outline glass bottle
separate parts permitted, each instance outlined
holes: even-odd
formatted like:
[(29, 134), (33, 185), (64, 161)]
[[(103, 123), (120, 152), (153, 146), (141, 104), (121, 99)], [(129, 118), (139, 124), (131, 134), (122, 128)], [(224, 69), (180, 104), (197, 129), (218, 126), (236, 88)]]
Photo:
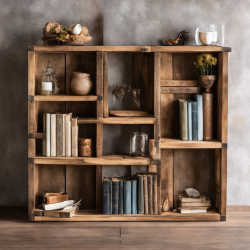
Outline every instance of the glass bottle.
[(54, 67), (51, 65), (49, 61), (46, 67), (44, 68), (42, 76), (41, 87), (41, 95), (57, 95), (59, 92), (58, 82), (56, 78), (55, 71)]
[(132, 136), (130, 140), (130, 154), (133, 156), (145, 156), (146, 152), (146, 145), (148, 145), (148, 135), (142, 132), (133, 132)]

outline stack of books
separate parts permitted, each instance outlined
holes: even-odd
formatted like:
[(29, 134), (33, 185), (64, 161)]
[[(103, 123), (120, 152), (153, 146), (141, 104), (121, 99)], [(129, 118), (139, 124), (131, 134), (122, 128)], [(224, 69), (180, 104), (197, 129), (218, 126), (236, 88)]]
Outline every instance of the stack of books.
[(158, 214), (157, 184), (157, 177), (156, 173), (144, 173), (142, 174), (137, 174), (135, 178), (122, 178), (124, 177), (106, 178), (106, 176), (103, 180), (103, 214)]
[(46, 138), (43, 143), (43, 155), (46, 156), (51, 157), (55, 156), (60, 157), (78, 157), (78, 131), (77, 118), (73, 118), (71, 113), (67, 114), (55, 113), (44, 113), (43, 120), (43, 131), (46, 135)]
[(204, 195), (202, 195), (198, 198), (192, 198), (185, 194), (181, 194), (179, 195), (179, 199), (176, 203), (177, 211), (181, 213), (206, 213), (210, 206), (211, 208), (211, 203), (209, 199), (209, 198)]
[(203, 140), (203, 99), (202, 95), (194, 94), (194, 100), (191, 100), (179, 99), (179, 104), (180, 126), (180, 136), (181, 140), (196, 140), (200, 141)]
[(73, 200), (69, 200), (68, 198), (68, 194), (66, 193), (44, 193), (43, 196), (43, 203), (38, 208), (34, 210), (35, 214), (35, 216), (42, 216), (53, 217), (68, 218), (73, 217), (79, 210), (79, 206), (71, 206), (76, 202)]

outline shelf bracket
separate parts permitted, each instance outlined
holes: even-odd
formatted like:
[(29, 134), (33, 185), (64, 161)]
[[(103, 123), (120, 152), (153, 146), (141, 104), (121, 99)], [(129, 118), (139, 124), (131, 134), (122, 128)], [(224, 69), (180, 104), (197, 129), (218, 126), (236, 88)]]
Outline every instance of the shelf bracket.
[(97, 99), (98, 101), (103, 100), (103, 97), (101, 95), (97, 95)]
[(228, 148), (228, 147), (227, 143), (222, 143), (222, 148)]
[(161, 160), (159, 159), (150, 159), (150, 165), (161, 165)]
[(30, 102), (34, 101), (34, 95), (29, 95), (28, 97), (28, 101), (32, 101)]
[(28, 163), (33, 164), (34, 164), (34, 158), (28, 158)]
[(28, 49), (28, 51), (34, 51), (34, 47), (33, 46), (29, 46)]
[(224, 215), (220, 215), (220, 221), (226, 221), (226, 216)]

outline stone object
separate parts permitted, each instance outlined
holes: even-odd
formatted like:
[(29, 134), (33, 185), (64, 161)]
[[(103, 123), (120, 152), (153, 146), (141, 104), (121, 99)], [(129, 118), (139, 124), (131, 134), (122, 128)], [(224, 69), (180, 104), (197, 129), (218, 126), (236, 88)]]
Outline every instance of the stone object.
[(90, 76), (90, 74), (81, 72), (73, 72), (73, 77), (71, 83), (71, 88), (72, 92), (76, 95), (80, 95), (81, 96), (89, 94), (91, 90), (93, 85)]
[(200, 196), (200, 195), (199, 191), (193, 188), (189, 188), (185, 189), (185, 192), (189, 197), (194, 198), (199, 198)]
[(78, 35), (81, 33), (81, 25), (79, 24), (72, 24), (69, 26), (69, 30), (71, 34)]
[(171, 204), (167, 196), (165, 198), (162, 206), (162, 210), (166, 212), (171, 210)]

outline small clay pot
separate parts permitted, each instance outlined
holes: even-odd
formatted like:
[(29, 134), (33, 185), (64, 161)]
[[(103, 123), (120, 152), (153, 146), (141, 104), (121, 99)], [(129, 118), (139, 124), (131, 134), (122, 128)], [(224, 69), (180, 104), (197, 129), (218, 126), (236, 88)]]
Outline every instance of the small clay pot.
[(71, 83), (71, 88), (72, 92), (76, 95), (80, 95), (81, 96), (89, 94), (91, 90), (93, 85), (90, 76), (90, 74), (81, 72), (73, 72), (73, 77)]
[(205, 93), (210, 93), (210, 89), (213, 85), (216, 79), (216, 76), (214, 75), (199, 75), (198, 78), (198, 80), (200, 84), (204, 89), (205, 87)]
[(92, 151), (92, 139), (86, 138), (79, 138), (78, 141), (78, 148), (79, 156), (85, 157), (89, 157), (92, 156), (93, 152)]

